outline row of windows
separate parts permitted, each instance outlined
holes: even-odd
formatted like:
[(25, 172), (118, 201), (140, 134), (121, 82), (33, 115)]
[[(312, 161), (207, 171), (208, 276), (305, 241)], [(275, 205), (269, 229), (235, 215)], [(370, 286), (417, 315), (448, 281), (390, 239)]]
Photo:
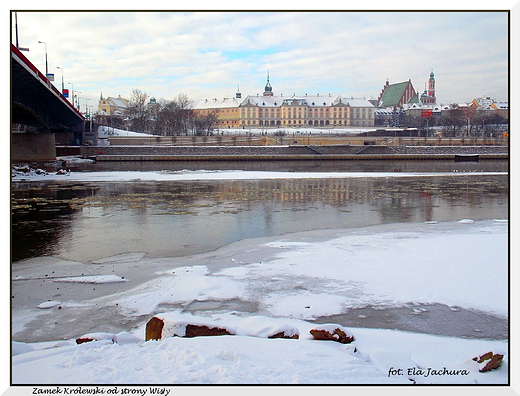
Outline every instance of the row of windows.
[[(288, 109), (282, 109), (282, 114), (286, 117), (291, 115), (295, 116), (296, 114), (301, 115), (324, 113), (330, 113), (337, 117), (349, 114), (348, 109), (341, 109), (340, 111), (336, 109), (321, 108), (319, 109)], [(259, 116), (270, 114), (272, 116), (280, 114), (280, 109), (253, 109), (245, 108), (241, 113), (244, 114), (256, 114)], [(369, 117), (373, 116), (373, 110), (369, 109), (353, 109), (349, 112), (358, 118), (365, 118), (365, 114)], [(201, 113), (210, 113), (214, 111), (221, 113), (240, 113), (238, 109), (211, 109), (207, 110), (200, 110)]]
[(310, 120), (306, 122), (302, 122), (299, 120), (282, 120), (258, 121), (258, 125), (254, 120), (243, 120), (241, 125), (256, 126), (297, 126), (373, 126), (374, 124), (373, 120), (366, 120), (350, 123), (347, 121), (344, 122), (340, 120), (328, 121), (330, 120)]

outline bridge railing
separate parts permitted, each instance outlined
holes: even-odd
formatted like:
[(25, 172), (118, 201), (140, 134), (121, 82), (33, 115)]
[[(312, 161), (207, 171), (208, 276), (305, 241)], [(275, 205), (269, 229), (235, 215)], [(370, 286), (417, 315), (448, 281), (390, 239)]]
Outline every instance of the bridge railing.
[(54, 93), (72, 110), (79, 116), (84, 119), (83, 114), (71, 104), (59, 90), (50, 82), (45, 75), (38, 70), (38, 68), (31, 63), (28, 58), (27, 59), (18, 48), (11, 43), (12, 52), (44, 83), (47, 85), (50, 90)]

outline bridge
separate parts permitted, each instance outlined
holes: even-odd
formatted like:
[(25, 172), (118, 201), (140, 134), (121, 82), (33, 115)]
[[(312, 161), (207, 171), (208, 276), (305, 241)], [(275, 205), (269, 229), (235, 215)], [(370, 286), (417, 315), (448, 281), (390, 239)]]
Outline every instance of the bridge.
[(11, 161), (47, 161), (56, 159), (56, 140), (65, 145), (76, 145), (82, 143), (85, 126), (85, 118), (60, 92), (21, 52), (17, 47), (11, 44), (11, 125), (20, 124), (24, 126), (22, 131), (18, 130), (12, 130), (11, 137)]

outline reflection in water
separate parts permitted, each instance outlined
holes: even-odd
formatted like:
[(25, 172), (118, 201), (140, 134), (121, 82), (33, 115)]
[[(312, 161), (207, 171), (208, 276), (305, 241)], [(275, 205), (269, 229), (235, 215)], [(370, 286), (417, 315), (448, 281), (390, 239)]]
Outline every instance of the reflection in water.
[(12, 261), (42, 255), (54, 255), (83, 262), (126, 252), (145, 252), (151, 256), (181, 256), (209, 251), (241, 239), (279, 235), (293, 232), (320, 229), (337, 229), (396, 222), (450, 221), (465, 219), (508, 218), (508, 175), (496, 176), (472, 174), (452, 176), (372, 177), (369, 172), (365, 178), (317, 179), (163, 182), (104, 182), (100, 183), (34, 182), (13, 182), (12, 195)]

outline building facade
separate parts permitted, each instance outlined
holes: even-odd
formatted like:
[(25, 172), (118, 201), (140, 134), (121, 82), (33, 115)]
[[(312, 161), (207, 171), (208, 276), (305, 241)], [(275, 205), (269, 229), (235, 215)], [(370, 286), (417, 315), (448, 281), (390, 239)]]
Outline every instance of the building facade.
[(219, 99), (215, 98), (211, 99), (206, 99), (198, 103), (194, 108), (194, 114), (197, 116), (204, 116), (212, 114), (216, 115), (217, 122), (216, 126), (219, 128), (232, 128), (241, 126), (241, 115), (239, 106), (241, 102), (240, 95), (235, 96), (235, 97)]
[(247, 128), (306, 127), (367, 127), (374, 126), (375, 108), (371, 102), (365, 99), (353, 98), (345, 98), (339, 95), (308, 95), (287, 97), (282, 95), (275, 95), (268, 76), (263, 95), (248, 95), (242, 100), (239, 91), (234, 98), (214, 99), (204, 99), (194, 106), (194, 114), (203, 115), (213, 112), (217, 115), (217, 127), (226, 128), (236, 127)]
[(378, 98), (378, 108), (384, 108), (401, 107), (405, 104), (409, 103), (409, 101), (418, 96), (410, 80), (401, 83), (389, 84), (389, 81), (387, 80)]
[(107, 115), (125, 115), (128, 111), (128, 101), (120, 96), (120, 94), (117, 98), (111, 97), (104, 98), (101, 93), (98, 105), (98, 114)]

